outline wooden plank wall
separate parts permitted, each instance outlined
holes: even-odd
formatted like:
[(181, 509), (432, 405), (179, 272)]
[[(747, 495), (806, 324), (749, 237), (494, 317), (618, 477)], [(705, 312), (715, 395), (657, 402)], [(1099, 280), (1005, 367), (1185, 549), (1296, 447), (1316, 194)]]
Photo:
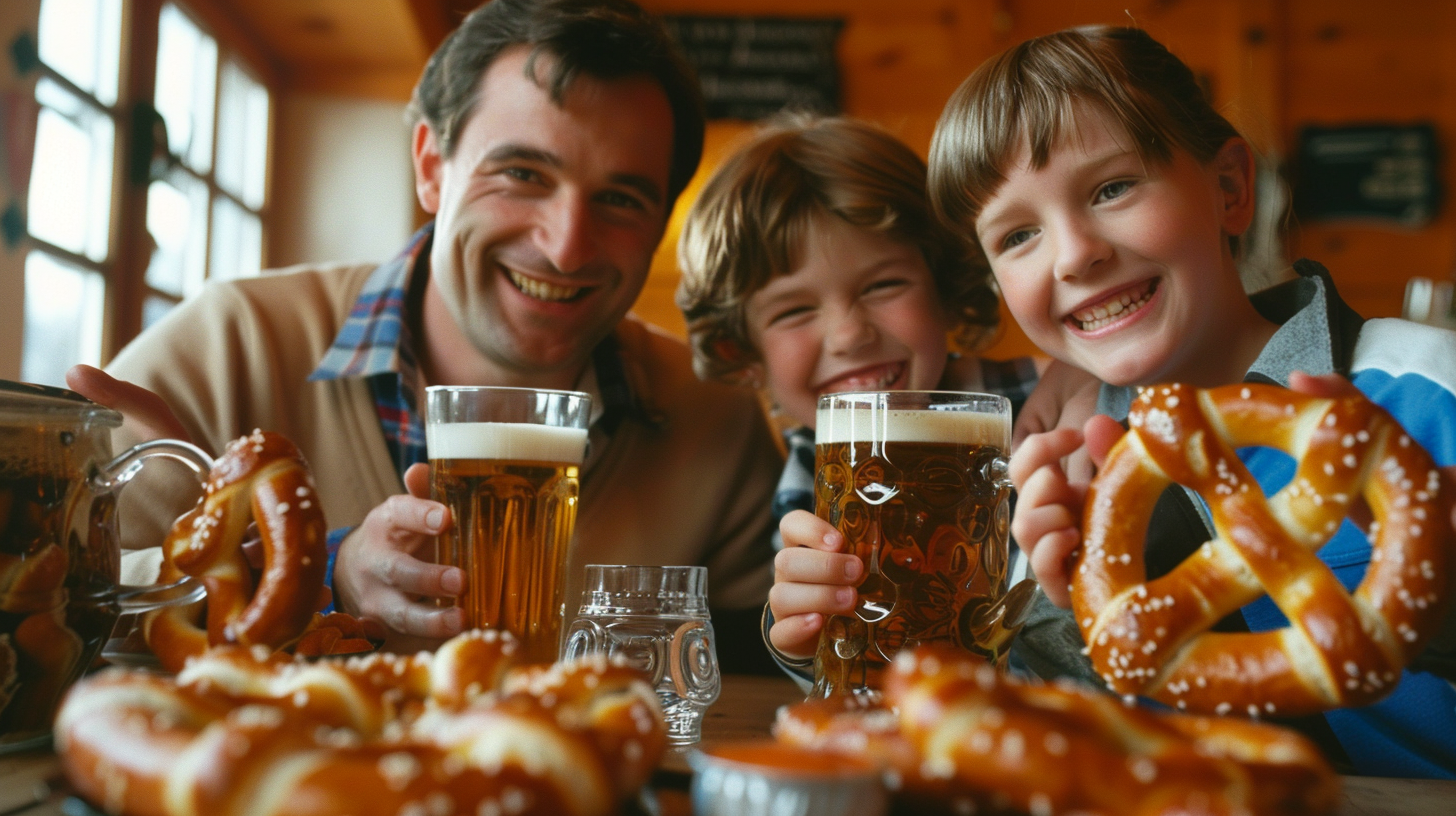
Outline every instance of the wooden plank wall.
[[(1138, 24), (1162, 41), (1207, 79), (1216, 103), (1276, 167), (1287, 166), (1298, 128), (1304, 124), (1401, 123), (1432, 121), (1443, 136), (1456, 131), (1456, 14), (1446, 0), (1040, 0), (642, 0), (654, 12), (685, 14), (842, 17), (846, 23), (839, 46), (845, 113), (878, 122), (924, 155), (943, 103), (966, 75), (987, 57), (1020, 40), (1073, 25), (1097, 23)], [(1267, 212), (1284, 238), (1285, 258), (1311, 257), (1328, 264), (1347, 299), (1366, 316), (1398, 316), (1406, 280), (1411, 276), (1448, 277), (1456, 265), (1456, 217), (1447, 203), (1432, 224), (1418, 230), (1355, 222), (1300, 223), (1290, 217)], [(751, 126), (735, 122), (711, 123), (704, 168), (680, 204), (636, 310), (648, 319), (681, 335), (684, 325), (672, 299), (678, 277), (674, 257), (680, 217), (706, 174)], [(988, 356), (1006, 357), (1035, 351), (1007, 316), (1007, 328)], [(1441, 172), (1446, 190), (1456, 189), (1453, 163), (1446, 161)]]

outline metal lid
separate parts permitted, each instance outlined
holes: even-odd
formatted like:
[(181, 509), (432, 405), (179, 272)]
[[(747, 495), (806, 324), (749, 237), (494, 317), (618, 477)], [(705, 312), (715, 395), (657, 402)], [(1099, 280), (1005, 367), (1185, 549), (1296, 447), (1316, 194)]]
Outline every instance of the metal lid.
[(0, 380), (0, 424), (61, 422), (78, 424), (87, 422), (116, 427), (122, 423), (122, 415), (118, 412), (95, 403), (72, 391), (52, 386)]

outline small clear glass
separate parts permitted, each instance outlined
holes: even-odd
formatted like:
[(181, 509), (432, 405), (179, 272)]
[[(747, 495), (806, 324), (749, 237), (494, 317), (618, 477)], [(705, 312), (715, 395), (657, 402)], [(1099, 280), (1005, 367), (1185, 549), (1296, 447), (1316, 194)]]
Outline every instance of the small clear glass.
[(704, 711), (720, 696), (721, 676), (707, 604), (707, 570), (701, 566), (590, 565), (586, 566), (586, 595), (577, 617), (567, 632), (562, 658), (573, 659), (597, 652), (620, 658), (649, 676), (664, 710), (670, 744), (681, 746), (699, 742)]

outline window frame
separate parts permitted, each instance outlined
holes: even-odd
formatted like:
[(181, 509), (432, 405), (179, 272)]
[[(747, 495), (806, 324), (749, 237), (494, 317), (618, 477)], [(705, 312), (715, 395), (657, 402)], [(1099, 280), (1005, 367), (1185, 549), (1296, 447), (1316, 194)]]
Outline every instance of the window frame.
[[(180, 163), (172, 164), (168, 173), (185, 173), (203, 184), (207, 192), (206, 233), (203, 250), (204, 280), (211, 277), (214, 202), (221, 197), (258, 218), (261, 232), (260, 258), (265, 269), (269, 264), (275, 142), (280, 108), (280, 72), (274, 61), (212, 0), (122, 0), (117, 100), (109, 106), (95, 95), (84, 90), (42, 61), (37, 68), (40, 76), (58, 85), (66, 94), (110, 117), (114, 125), (110, 213), (105, 258), (99, 261), (27, 234), (27, 252), (38, 252), (101, 277), (105, 292), (99, 361), (105, 364), (142, 331), (144, 306), (152, 298), (178, 303), (183, 297), (151, 286), (145, 278), (151, 261), (151, 240), (147, 230), (147, 194), (152, 178), (133, 167), (133, 155), (141, 141), (151, 142), (150, 120), (143, 129), (137, 122), (154, 111), (159, 25), (163, 6), (171, 2), (217, 44), (218, 56), (214, 70), (212, 160), (206, 173), (200, 173)], [(222, 67), (228, 59), (267, 92), (269, 100), (262, 206), (255, 209), (216, 181)]]

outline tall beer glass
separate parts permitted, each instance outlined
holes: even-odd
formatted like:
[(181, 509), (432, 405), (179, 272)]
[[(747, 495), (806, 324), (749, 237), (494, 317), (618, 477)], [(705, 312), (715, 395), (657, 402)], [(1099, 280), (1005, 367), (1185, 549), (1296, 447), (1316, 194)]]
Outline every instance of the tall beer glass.
[(466, 628), (485, 627), (508, 630), (521, 641), (525, 660), (551, 663), (557, 657), (564, 610), (565, 572), (572, 544), (579, 489), (579, 470), (585, 456), (591, 399), (585, 393), (517, 388), (443, 386), (427, 388), (426, 444), (430, 462), (432, 498), (449, 506), (455, 523), (436, 540), (436, 562), (460, 567), (466, 574), (465, 590), (456, 602), (464, 611)]
[(841, 693), (878, 693), (882, 671), (900, 650), (923, 642), (948, 641), (1002, 663), (1009, 637), (999, 630), (999, 604), (1006, 592), (1010, 482), (1006, 477), (1006, 457), (1011, 438), (1010, 403), (1001, 396), (956, 392), (869, 392), (822, 395), (817, 406), (815, 512), (845, 535), (847, 551), (863, 560), (865, 569), (854, 614), (831, 616), (825, 625), (815, 659), (813, 697)]

